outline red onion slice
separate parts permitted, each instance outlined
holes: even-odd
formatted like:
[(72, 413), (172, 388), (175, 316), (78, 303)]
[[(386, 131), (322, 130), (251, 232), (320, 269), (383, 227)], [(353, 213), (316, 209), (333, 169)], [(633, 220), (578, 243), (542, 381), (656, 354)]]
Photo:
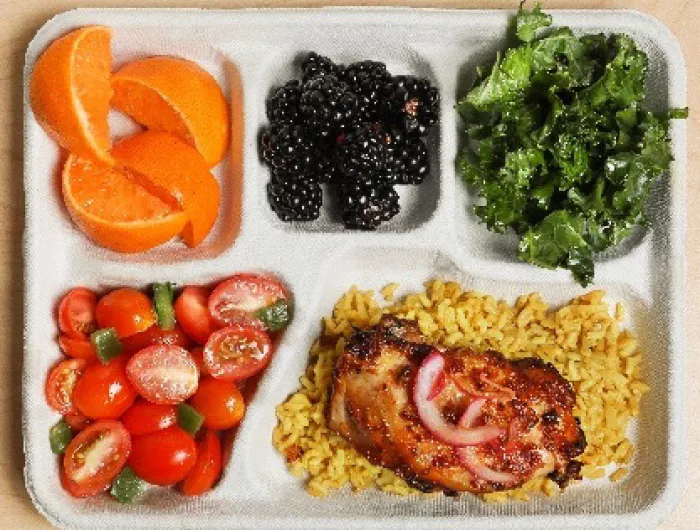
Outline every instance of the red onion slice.
[[(517, 477), (510, 473), (497, 471), (490, 468), (480, 459), (474, 447), (460, 447), (455, 450), (463, 464), (475, 475), (489, 482), (508, 484), (517, 481)], [(458, 423), (459, 427), (469, 428), (474, 422), (481, 412), (481, 410), (486, 401), (484, 398), (472, 401)]]
[(418, 371), (414, 388), (413, 397), (422, 423), (436, 438), (448, 444), (461, 447), (471, 445), (478, 445), (494, 439), (501, 435), (503, 431), (497, 426), (489, 425), (472, 428), (465, 428), (456, 426), (449, 423), (443, 418), (440, 410), (430, 396), (439, 378), (444, 371), (445, 362), (443, 357), (439, 352), (435, 351), (425, 358)]

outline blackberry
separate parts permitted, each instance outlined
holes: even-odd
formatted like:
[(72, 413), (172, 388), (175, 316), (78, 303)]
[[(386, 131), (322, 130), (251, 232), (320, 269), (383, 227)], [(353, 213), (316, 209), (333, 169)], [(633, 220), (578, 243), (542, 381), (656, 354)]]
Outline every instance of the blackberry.
[(400, 210), (398, 194), (391, 185), (370, 186), (360, 183), (353, 182), (342, 185), (340, 193), (340, 204), (343, 222), (348, 229), (374, 230), (382, 223), (393, 218)]
[(399, 133), (395, 133), (390, 136), (389, 151), (390, 155), (387, 170), (389, 174), (389, 179), (392, 184), (407, 185), (417, 185), (422, 183), (429, 172), (430, 168), (428, 149), (422, 138), (413, 136), (405, 136)]
[(430, 127), (438, 122), (439, 112), (439, 94), (436, 88), (431, 86), (429, 80), (410, 76), (394, 76), (384, 87), (382, 94), (382, 106), (385, 119), (392, 124), (408, 134), (425, 135)]
[(387, 136), (378, 125), (370, 124), (364, 124), (344, 136), (338, 147), (338, 168), (344, 181), (361, 181), (365, 183), (375, 182), (379, 183), (386, 180), (389, 157), (389, 149), (387, 143)]
[(309, 131), (321, 140), (330, 140), (335, 139), (336, 135), (347, 129), (353, 122), (357, 114), (357, 98), (354, 93), (349, 90), (348, 86), (333, 75), (316, 76), (304, 83), (300, 101), (300, 111)]
[(384, 63), (369, 60), (349, 64), (342, 73), (342, 78), (358, 97), (358, 112), (360, 120), (371, 122), (377, 121), (380, 117), (381, 108), (380, 104), (383, 88), (391, 79), (390, 73), (388, 72)]
[(310, 52), (302, 62), (302, 81), (305, 82), (318, 76), (333, 75), (337, 75), (342, 69), (329, 58), (318, 54), (314, 52)]
[(263, 131), (260, 140), (260, 151), (263, 159), (271, 168), (285, 171), (290, 173), (305, 174), (313, 172), (314, 150), (304, 127), (297, 125), (284, 124), (280, 125), (272, 125)]
[(289, 123), (296, 123), (299, 119), (299, 107), (302, 90), (300, 81), (296, 80), (290, 80), (281, 87), (279, 87), (271, 97), (269, 97), (266, 103), (266, 113), (269, 120), (272, 124)]
[(301, 179), (287, 180), (287, 175), (279, 176), (273, 170), (273, 178), (267, 185), (267, 192), (268, 200), (273, 210), (282, 221), (312, 221), (319, 217), (322, 204), (322, 191), (320, 186), (316, 181)]

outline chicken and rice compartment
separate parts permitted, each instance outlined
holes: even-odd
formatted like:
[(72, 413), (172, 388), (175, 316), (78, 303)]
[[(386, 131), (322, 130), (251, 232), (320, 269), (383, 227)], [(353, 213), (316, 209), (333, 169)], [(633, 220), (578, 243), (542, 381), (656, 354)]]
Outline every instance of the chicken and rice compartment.
[[(611, 311), (602, 291), (592, 291), (552, 310), (537, 292), (521, 297), (512, 305), (481, 293), (463, 290), (458, 283), (435, 280), (427, 283), (424, 292), (410, 294), (389, 306), (381, 308), (372, 291), (360, 291), (354, 286), (338, 300), (332, 315), (324, 318), (322, 335), (312, 346), (309, 363), (298, 390), (277, 408), (278, 424), (273, 433), (273, 444), (283, 454), (292, 474), (305, 479), (307, 492), (320, 497), (349, 483), (355, 491), (371, 487), (401, 495), (438, 489), (479, 492), (486, 501), (525, 500), (533, 493), (554, 494), (573, 477), (602, 478), (611, 463), (610, 481), (624, 477), (634, 449), (626, 434), (629, 421), (639, 413), (641, 396), (649, 389), (640, 379), (641, 356), (633, 333), (620, 327), (625, 313), (620, 303)], [(443, 357), (448, 381), (460, 372), (470, 374), (482, 393), (481, 399), (470, 389), (474, 427), (496, 423), (506, 429), (497, 441), (508, 444), (508, 426), (532, 415), (534, 410), (541, 414), (524, 427), (526, 447), (499, 448), (496, 440), (468, 449), (446, 445), (423, 432), (424, 422), (389, 421), (390, 427), (374, 428), (361, 400), (362, 387), (351, 388), (342, 373), (362, 374), (363, 360), (369, 353), (394, 362), (405, 362), (405, 352), (419, 353), (408, 370), (415, 371), (429, 356)], [(408, 382), (397, 384), (394, 377), (391, 391), (380, 393), (380, 416), (397, 408), (396, 400), (412, 409), (399, 411), (410, 418), (416, 396)], [(459, 401), (463, 396), (447, 383), (430, 398), (443, 407), (440, 413), (452, 423), (459, 421), (466, 405), (446, 407), (451, 397)], [(530, 385), (528, 402), (521, 382), (532, 382), (533, 378), (549, 380), (553, 393), (537, 382)], [(448, 456), (448, 464), (431, 471), (425, 461)], [(389, 284), (381, 293), (390, 302), (397, 284)], [(450, 458), (453, 452), (471, 454), (472, 462)], [(554, 445), (540, 440), (558, 433), (563, 436)], [(514, 391), (515, 401), (491, 399)], [(356, 396), (350, 400), (342, 393), (349, 388)], [(406, 439), (405, 434), (417, 430), (421, 435)], [(533, 405), (513, 412), (523, 401)], [(419, 446), (422, 458), (411, 457)], [(487, 373), (486, 388), (480, 379)]]

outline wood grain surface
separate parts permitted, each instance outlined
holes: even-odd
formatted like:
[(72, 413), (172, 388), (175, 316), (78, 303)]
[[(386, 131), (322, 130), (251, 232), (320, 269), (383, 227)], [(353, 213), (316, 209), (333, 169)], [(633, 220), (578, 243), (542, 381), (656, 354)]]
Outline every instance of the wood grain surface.
[[(22, 316), (22, 234), (24, 206), (22, 175), (23, 153), (22, 130), (22, 73), (25, 49), (35, 32), (54, 14), (76, 7), (190, 7), (232, 8), (251, 7), (317, 7), (325, 5), (395, 5), (450, 8), (495, 8), (514, 9), (518, 0), (369, 1), (331, 2), (270, 0), (262, 1), (190, 0), (149, 0), (143, 1), (111, 0), (0, 0), (0, 125), (0, 271), (0, 529), (51, 528), (33, 507), (24, 488), (21, 424)], [(700, 0), (544, 0), (544, 8), (635, 9), (655, 16), (668, 26), (681, 43), (688, 71), (688, 104), (691, 110), (688, 131), (687, 207), (688, 213), (687, 250), (687, 307), (686, 395), (688, 450), (684, 491), (681, 501), (672, 514), (660, 527), (664, 529), (700, 529), (700, 464), (700, 367), (700, 326), (696, 325), (695, 318), (700, 311), (700, 184), (698, 177), (700, 148), (694, 141), (699, 138), (700, 95), (697, 90), (700, 77)], [(47, 263), (47, 274), (51, 273)]]

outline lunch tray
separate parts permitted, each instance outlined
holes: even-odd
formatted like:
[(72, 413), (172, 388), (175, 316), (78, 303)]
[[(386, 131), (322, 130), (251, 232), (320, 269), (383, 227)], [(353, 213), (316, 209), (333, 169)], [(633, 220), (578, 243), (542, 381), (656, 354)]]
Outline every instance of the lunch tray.
[[(505, 47), (508, 21), (515, 12), (376, 8), (330, 8), (291, 10), (82, 9), (59, 14), (41, 28), (27, 49), (25, 72), (25, 337), (23, 385), (23, 424), (26, 486), (37, 509), (58, 527), (81, 529), (108, 528), (448, 528), (637, 527), (655, 525), (672, 510), (681, 489), (684, 449), (683, 402), (686, 122), (671, 123), (674, 158), (670, 175), (655, 188), (649, 208), (653, 229), (636, 232), (622, 247), (597, 259), (595, 288), (606, 289), (609, 300), (625, 302), (628, 324), (638, 335), (644, 355), (643, 374), (651, 389), (642, 401), (642, 412), (629, 431), (637, 450), (627, 478), (614, 484), (606, 479), (578, 483), (561, 495), (493, 505), (467, 494), (455, 498), (388, 495), (373, 490), (355, 494), (346, 489), (321, 500), (306, 494), (301, 480), (292, 476), (271, 443), (276, 408), (297, 386), (322, 317), (351, 285), (377, 290), (392, 281), (401, 283), (399, 294), (421, 288), (424, 281), (439, 276), (511, 301), (535, 289), (554, 306), (584, 292), (567, 270), (547, 271), (515, 260), (516, 237), (493, 235), (471, 213), (472, 200), (456, 173), (454, 164), (463, 127), (453, 107), (472, 81), (476, 68)], [(59, 359), (55, 313), (60, 296), (75, 285), (104, 289), (120, 286), (146, 287), (150, 282), (212, 283), (238, 271), (265, 270), (280, 276), (293, 292), (296, 316), (285, 334), (238, 432), (221, 483), (208, 494), (190, 499), (168, 489), (151, 489), (140, 504), (122, 506), (106, 496), (85, 500), (72, 499), (59, 485), (57, 458), (49, 450), (48, 429), (59, 417), (45, 404), (44, 385), (49, 368)], [(94, 246), (73, 226), (62, 203), (59, 176), (63, 155), (35, 121), (27, 100), (28, 78), (38, 54), (55, 38), (75, 28), (96, 23), (112, 27), (114, 67), (136, 58), (159, 54), (191, 58), (214, 75), (231, 101), (233, 117), (232, 150), (215, 172), (222, 185), (221, 215), (210, 237), (196, 250), (175, 242), (142, 254), (122, 255)], [(441, 90), (441, 122), (428, 139), (431, 150), (431, 173), (422, 186), (400, 188), (402, 212), (375, 232), (348, 232), (326, 210), (319, 220), (306, 224), (281, 223), (267, 204), (265, 189), (270, 174), (258, 158), (257, 138), (265, 119), (265, 100), (271, 90), (298, 73), (294, 66), (302, 52), (316, 51), (343, 63), (367, 58), (386, 62), (390, 71), (427, 77)], [(659, 110), (686, 105), (686, 69), (677, 41), (661, 22), (635, 11), (552, 11), (555, 26), (569, 25), (577, 32), (622, 32), (631, 35), (649, 55), (648, 105)], [(111, 117), (116, 137), (135, 129), (126, 118)]]

